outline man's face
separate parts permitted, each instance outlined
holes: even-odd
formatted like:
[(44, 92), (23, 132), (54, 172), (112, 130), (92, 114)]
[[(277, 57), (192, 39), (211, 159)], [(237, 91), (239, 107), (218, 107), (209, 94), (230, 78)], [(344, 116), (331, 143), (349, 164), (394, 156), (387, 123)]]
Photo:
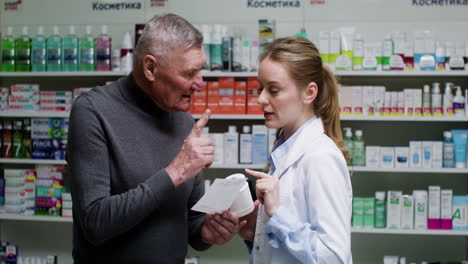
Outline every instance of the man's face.
[(191, 105), (191, 97), (194, 91), (201, 91), (203, 86), (203, 80), (200, 71), (205, 64), (206, 58), (203, 49), (197, 48), (192, 48), (187, 50), (177, 49), (173, 49), (168, 62), (164, 67), (159, 67), (155, 80), (152, 85), (150, 92), (153, 101), (162, 109), (169, 112), (188, 111)]

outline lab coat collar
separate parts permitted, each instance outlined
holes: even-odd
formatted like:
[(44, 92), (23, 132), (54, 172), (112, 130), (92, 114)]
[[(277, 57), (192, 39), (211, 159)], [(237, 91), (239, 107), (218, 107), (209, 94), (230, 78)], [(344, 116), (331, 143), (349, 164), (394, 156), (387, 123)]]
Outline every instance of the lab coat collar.
[(281, 177), (287, 169), (303, 156), (306, 151), (312, 146), (312, 144), (324, 131), (322, 120), (320, 118), (316, 118), (304, 127), (296, 139), (290, 150), (284, 160), (277, 166), (275, 171), (272, 176)]

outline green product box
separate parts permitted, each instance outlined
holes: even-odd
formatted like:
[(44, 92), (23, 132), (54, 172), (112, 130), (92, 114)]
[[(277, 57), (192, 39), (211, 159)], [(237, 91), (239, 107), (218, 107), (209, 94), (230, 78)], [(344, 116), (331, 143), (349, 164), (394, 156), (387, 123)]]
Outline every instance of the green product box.
[(372, 197), (365, 197), (367, 198), (363, 198), (363, 205), (364, 217), (363, 215), (364, 220), (363, 223), (364, 227), (369, 227), (373, 228), (375, 223), (375, 199)]
[(363, 198), (355, 197), (352, 203), (353, 207), (352, 222), (352, 226), (355, 227), (363, 227), (364, 221), (363, 217), (364, 207), (364, 202)]

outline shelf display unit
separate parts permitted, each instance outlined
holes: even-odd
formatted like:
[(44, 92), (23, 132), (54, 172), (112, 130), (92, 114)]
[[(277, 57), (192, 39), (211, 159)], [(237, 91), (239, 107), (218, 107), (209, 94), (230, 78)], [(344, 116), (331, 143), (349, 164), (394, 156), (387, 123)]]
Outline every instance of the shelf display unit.
[[(454, 128), (468, 128), (468, 117), (456, 118), (421, 117), (341, 116), (342, 127), (347, 126), (364, 131), (364, 139), (367, 145), (408, 146), (410, 140), (442, 140), (442, 131)], [(444, 188), (453, 188), (455, 194), (468, 193), (468, 169), (452, 169), (376, 168), (350, 166), (354, 196), (373, 196), (374, 191), (384, 191), (392, 189), (401, 189), (407, 194), (410, 190), (425, 188), (430, 185), (440, 185)], [(65, 258), (64, 263), (71, 263), (72, 219), (59, 217), (17, 216), (1, 214), (0, 219), (0, 239), (15, 239), (24, 249), (33, 247), (29, 252), (56, 252)], [(352, 228), (352, 239), (354, 262), (361, 263), (360, 259), (369, 254), (367, 258), (380, 259), (386, 253), (382, 246), (371, 252), (366, 251), (362, 248), (371, 248), (384, 240), (398, 250), (402, 250), (397, 243), (423, 243), (427, 237), (434, 237), (435, 244), (446, 243), (457, 246), (447, 251), (447, 254), (463, 257), (464, 252), (461, 248), (468, 248), (467, 244), (468, 231), (436, 230), (401, 230)], [(468, 71), (460, 72), (337, 72), (340, 82), (349, 85), (384, 85), (391, 90), (401, 90), (405, 87), (421, 87), (424, 83), (452, 81), (468, 88)], [(40, 83), (41, 89), (70, 91), (77, 87), (93, 87), (97, 85), (104, 85), (106, 81), (115, 80), (126, 74), (119, 72), (102, 72), (79, 73), (0, 73), (0, 86), (8, 86), (14, 83)], [(216, 132), (227, 132), (227, 126), (233, 123), (240, 129), (242, 124), (263, 124), (263, 115), (212, 115), (208, 124)], [(247, 254), (241, 241), (237, 238), (223, 247), (216, 247), (206, 252), (196, 252), (190, 249), (190, 254), (200, 256), (204, 263), (216, 263), (215, 258), (229, 251), (247, 258)], [(224, 177), (232, 173), (241, 172), (245, 168), (262, 169), (264, 164), (224, 164), (215, 165), (204, 171), (206, 178), (212, 180), (217, 177)], [(68, 117), (70, 113), (4, 111), (0, 113), (0, 118), (31, 118)], [(53, 160), (0, 159), (0, 168), (5, 168), (43, 164), (66, 165), (66, 161)], [(243, 79), (257, 76), (255, 72), (238, 73), (216, 72), (203, 72), (204, 78), (233, 77)], [(38, 241), (50, 232), (61, 238), (56, 241), (52, 239), (44, 245), (38, 245)], [(199, 118), (200, 114), (193, 117)], [(409, 250), (404, 252), (414, 252)]]

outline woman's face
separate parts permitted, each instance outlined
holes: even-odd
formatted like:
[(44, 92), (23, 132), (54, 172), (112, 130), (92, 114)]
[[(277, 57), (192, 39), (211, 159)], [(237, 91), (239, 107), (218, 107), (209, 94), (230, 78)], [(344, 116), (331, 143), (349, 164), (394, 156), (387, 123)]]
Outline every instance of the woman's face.
[(298, 88), (296, 84), (287, 71), (283, 64), (276, 62), (266, 58), (260, 63), (258, 77), (261, 87), (261, 92), (257, 101), (261, 105), (264, 112), (265, 122), (266, 126), (270, 128), (284, 128), (285, 136), (290, 136), (306, 121), (311, 117), (311, 108), (310, 103), (305, 102), (306, 89)]

